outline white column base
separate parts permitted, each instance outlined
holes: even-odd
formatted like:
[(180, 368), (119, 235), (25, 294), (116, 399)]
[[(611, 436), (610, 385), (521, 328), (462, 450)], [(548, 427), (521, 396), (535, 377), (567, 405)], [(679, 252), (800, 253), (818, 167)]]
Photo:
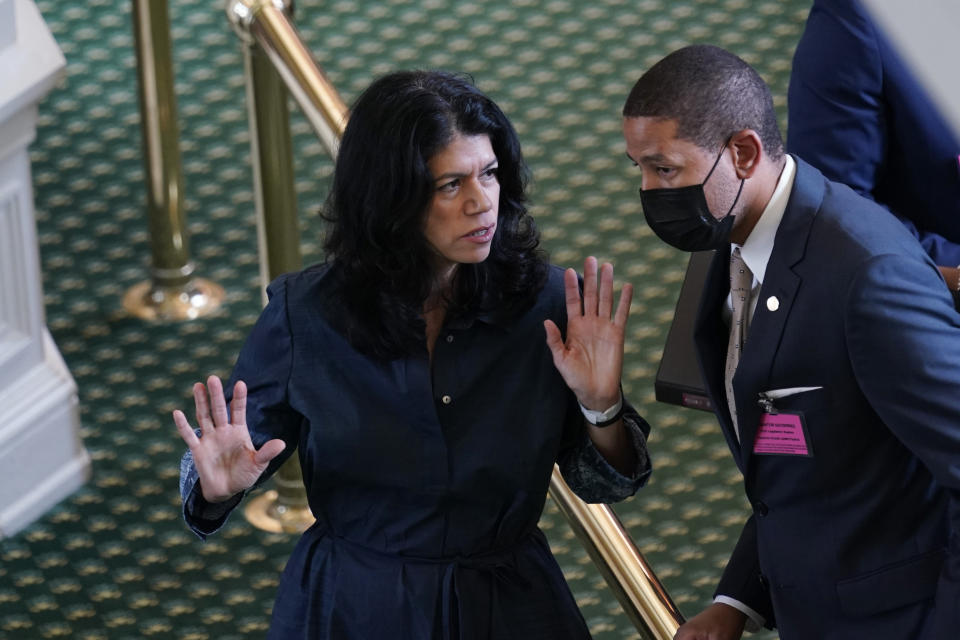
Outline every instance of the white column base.
[(3, 481), (0, 485), (0, 538), (12, 536), (85, 483), (90, 476), (91, 459), (80, 441), (77, 387), (48, 332), (43, 330), (44, 361), (27, 372), (15, 383), (0, 391), (0, 467), (3, 471)]
[(28, 147), (35, 134), (37, 103), (51, 88), (66, 66), (63, 57), (32, 0), (0, 0), (0, 478), (0, 538), (12, 536), (82, 485), (90, 476), (90, 459), (81, 442), (77, 388), (45, 324), (41, 274), (35, 224)]

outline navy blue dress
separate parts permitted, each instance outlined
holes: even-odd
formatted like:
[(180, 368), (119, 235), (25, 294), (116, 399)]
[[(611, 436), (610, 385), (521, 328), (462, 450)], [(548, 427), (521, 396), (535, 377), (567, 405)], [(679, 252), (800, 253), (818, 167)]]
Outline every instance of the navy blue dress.
[[(390, 640), (585, 639), (590, 635), (538, 524), (555, 461), (569, 484), (584, 500), (612, 502), (633, 494), (649, 475), (650, 465), (644, 442), (649, 426), (628, 406), (626, 422), (639, 460), (631, 476), (622, 476), (591, 446), (575, 399), (556, 370), (545, 342), (544, 318), (566, 328), (562, 271), (552, 266), (547, 284), (530, 310), (508, 321), (485, 316), (450, 323), (441, 330), (431, 365), (426, 351), (385, 363), (361, 356), (327, 320), (332, 289), (326, 266), (281, 277), (269, 287), (270, 300), (242, 350), (231, 378), (245, 380), (249, 390), (247, 420), (255, 447), (275, 437), (287, 441), (286, 455), (297, 447), (310, 507), (317, 520), (295, 547), (280, 582), (268, 638), (284, 639)], [(224, 523), (227, 509), (203, 501), (189, 451), (183, 461), (181, 484), (186, 522), (200, 536), (212, 533)], [(283, 462), (275, 459), (261, 481)]]

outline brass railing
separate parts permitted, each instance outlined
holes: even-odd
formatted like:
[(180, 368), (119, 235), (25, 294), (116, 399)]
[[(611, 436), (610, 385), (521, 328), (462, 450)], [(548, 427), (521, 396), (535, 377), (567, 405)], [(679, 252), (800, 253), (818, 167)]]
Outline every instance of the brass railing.
[(610, 506), (603, 504), (588, 504), (579, 499), (566, 484), (555, 465), (550, 485), (550, 496), (567, 519), (571, 528), (582, 544), (633, 624), (650, 640), (671, 640), (684, 619), (667, 591), (641, 553)]
[[(550, 494), (595, 563), (629, 618), (644, 636), (652, 640), (669, 640), (683, 621), (682, 615), (609, 506), (585, 503), (573, 494), (555, 466), (550, 486)], [(347, 108), (337, 92), (311, 56), (291, 21), (288, 2), (281, 0), (229, 0), (227, 4), (227, 12), (237, 32), (250, 47), (259, 47), (267, 56), (286, 86), (329, 151), (334, 154), (348, 117)], [(272, 188), (261, 183), (258, 187), (258, 198), (265, 196)], [(260, 171), (257, 182), (267, 180), (270, 176)], [(262, 122), (254, 125), (259, 132), (267, 129)], [(273, 210), (273, 206), (260, 203), (259, 208)], [(285, 249), (299, 254), (299, 246)]]
[(259, 46), (266, 54), (315, 131), (330, 153), (334, 157), (348, 117), (348, 109), (339, 94), (316, 63), (297, 32), (289, 17), (292, 0), (227, 0), (227, 13), (236, 31), (247, 44)]

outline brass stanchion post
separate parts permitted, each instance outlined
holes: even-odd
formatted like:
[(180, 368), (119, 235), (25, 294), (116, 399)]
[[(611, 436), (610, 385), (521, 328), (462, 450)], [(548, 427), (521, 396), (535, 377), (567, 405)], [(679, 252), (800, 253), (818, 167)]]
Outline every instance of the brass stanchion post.
[[(244, 54), (247, 83), (247, 96), (251, 136), (251, 148), (256, 202), (261, 275), (264, 285), (283, 273), (299, 270), (302, 266), (296, 199), (294, 185), (293, 152), (290, 131), (287, 99), (288, 93), (279, 76), (260, 47), (248, 39)], [(252, 525), (265, 530), (276, 532), (298, 532), (307, 528), (315, 520), (309, 508), (303, 482), (301, 469), (297, 458), (291, 457), (278, 470), (273, 479), (275, 489), (262, 493), (249, 501), (243, 512)]]
[(166, 0), (133, 0), (133, 23), (136, 47), (142, 133), (152, 264), (150, 272), (151, 280), (132, 286), (124, 296), (123, 306), (129, 313), (145, 319), (174, 320), (193, 319), (217, 309), (224, 296), (222, 287), (205, 279), (194, 276), (194, 265), (189, 257), (188, 236), (182, 206), (182, 182), (172, 64), (170, 30)]

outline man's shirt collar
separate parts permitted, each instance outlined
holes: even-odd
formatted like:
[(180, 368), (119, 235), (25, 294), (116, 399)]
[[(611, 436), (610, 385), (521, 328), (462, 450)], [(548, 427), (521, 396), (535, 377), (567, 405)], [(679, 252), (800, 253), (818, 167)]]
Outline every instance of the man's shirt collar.
[(765, 273), (773, 248), (776, 234), (785, 211), (793, 185), (796, 172), (796, 164), (790, 155), (785, 154), (785, 164), (777, 183), (775, 190), (755, 226), (741, 248), (741, 256), (759, 284), (763, 283)]

